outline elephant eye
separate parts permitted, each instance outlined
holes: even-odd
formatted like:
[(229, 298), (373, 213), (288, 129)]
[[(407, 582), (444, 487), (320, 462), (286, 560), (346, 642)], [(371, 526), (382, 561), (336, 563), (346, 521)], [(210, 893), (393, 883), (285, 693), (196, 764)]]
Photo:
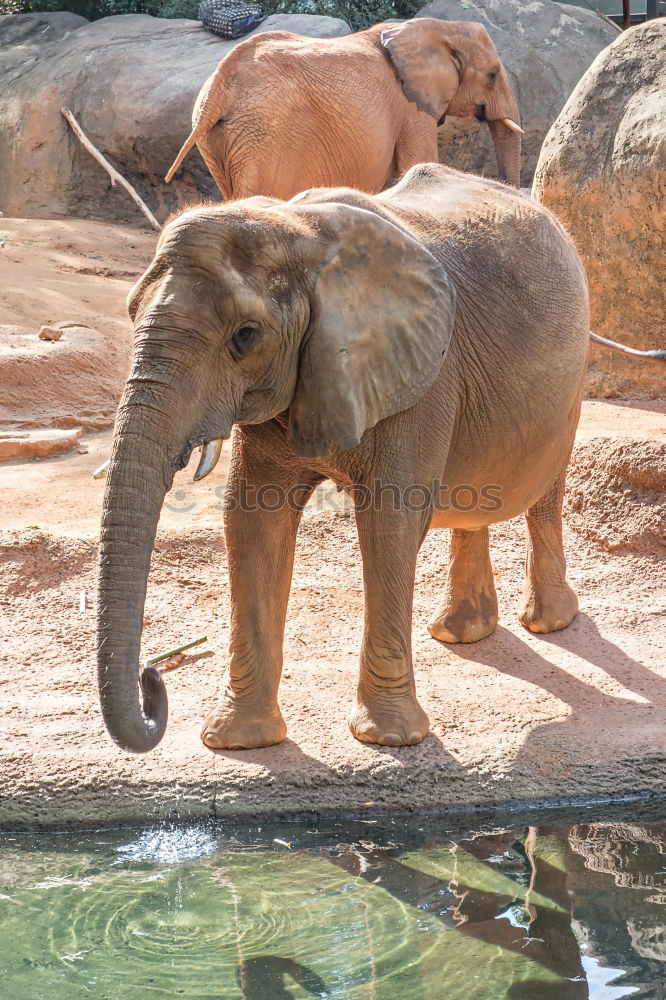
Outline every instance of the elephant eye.
[(262, 333), (258, 328), (246, 326), (238, 329), (234, 334), (229, 342), (229, 350), (235, 360), (240, 360), (246, 357), (253, 349), (262, 337)]
[(496, 71), (492, 71), (487, 74), (487, 78), (489, 83), (494, 83), (497, 78), (498, 74)]

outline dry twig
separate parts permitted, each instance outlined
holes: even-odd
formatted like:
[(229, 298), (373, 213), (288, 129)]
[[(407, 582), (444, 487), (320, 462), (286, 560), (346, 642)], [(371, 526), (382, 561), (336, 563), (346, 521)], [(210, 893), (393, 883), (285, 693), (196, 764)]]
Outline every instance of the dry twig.
[(196, 639), (169, 650), (152, 656), (146, 659), (143, 663), (143, 667), (151, 666), (176, 656), (184, 651), (201, 644), (207, 642), (207, 634)]
[(73, 114), (68, 108), (62, 108), (61, 112), (84, 147), (90, 154), (107, 172), (110, 176), (112, 186), (118, 183), (123, 187), (148, 219), (154, 229), (160, 231), (162, 227), (133, 187), (106, 159), (96, 148), (84, 133)]

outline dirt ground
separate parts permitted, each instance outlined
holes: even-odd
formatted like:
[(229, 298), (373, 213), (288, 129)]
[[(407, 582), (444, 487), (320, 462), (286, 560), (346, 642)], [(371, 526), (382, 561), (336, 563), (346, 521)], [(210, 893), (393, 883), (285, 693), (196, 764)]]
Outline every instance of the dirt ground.
[[(0, 619), (0, 825), (95, 825), (168, 816), (229, 816), (404, 808), (457, 808), (664, 792), (666, 788), (666, 497), (666, 401), (586, 401), (570, 475), (565, 532), (571, 580), (579, 595), (581, 611), (567, 631), (534, 637), (520, 626), (512, 609), (522, 586), (523, 540), (520, 519), (492, 528), (492, 553), (500, 605), (500, 623), (494, 635), (471, 646), (444, 645), (430, 638), (425, 628), (443, 590), (448, 533), (429, 532), (419, 558), (414, 613), (414, 647), (418, 690), (433, 731), (420, 746), (397, 749), (360, 745), (349, 734), (345, 721), (353, 699), (363, 611), (360, 559), (352, 514), (326, 484), (307, 509), (300, 534), (286, 634), (281, 706), (290, 732), (282, 746), (249, 752), (210, 752), (198, 740), (199, 725), (223, 684), (230, 612), (220, 505), (229, 452), (203, 483), (191, 483), (192, 468), (181, 473), (164, 506), (149, 584), (143, 647), (146, 656), (206, 633), (209, 641), (166, 675), (172, 717), (163, 743), (145, 758), (124, 754), (109, 741), (100, 718), (94, 682), (94, 604), (97, 536), (103, 487), (90, 473), (109, 453), (111, 432), (104, 408), (109, 381), (97, 401), (92, 391), (89, 409), (96, 419), (85, 425), (76, 450), (44, 459), (0, 462)], [(0, 220), (0, 298), (3, 324), (33, 336), (44, 322), (71, 321), (98, 331), (117, 361), (111, 378), (122, 384), (131, 337), (123, 297), (151, 255), (156, 235), (125, 227), (75, 221)], [(0, 410), (0, 432), (35, 425)], [(0, 344), (0, 389), (12, 368)]]

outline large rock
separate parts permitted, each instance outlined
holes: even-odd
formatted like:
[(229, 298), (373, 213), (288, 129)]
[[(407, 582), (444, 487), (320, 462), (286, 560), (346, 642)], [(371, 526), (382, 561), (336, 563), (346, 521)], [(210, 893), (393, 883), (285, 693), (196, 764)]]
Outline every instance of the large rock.
[[(167, 186), (162, 179), (190, 130), (192, 108), (199, 89), (221, 59), (235, 44), (210, 33), (198, 21), (157, 19), (146, 15), (113, 16), (90, 23), (69, 13), (0, 16), (0, 209), (6, 216), (57, 217), (72, 215), (108, 220), (141, 221), (137, 207), (119, 187), (111, 187), (110, 178), (81, 146), (60, 113), (63, 106), (69, 107), (91, 140), (136, 188), (161, 221), (182, 203), (205, 196), (220, 198), (214, 183), (196, 150), (189, 156), (183, 178)], [(275, 15), (266, 19), (254, 33), (283, 30), (314, 37), (331, 37), (351, 33), (343, 20), (311, 15)]]
[[(415, 16), (457, 21), (478, 21), (485, 26), (497, 49), (518, 100), (524, 129), (522, 183), (531, 184), (543, 139), (580, 78), (600, 51), (616, 39), (619, 29), (611, 22), (594, 11), (546, 0), (433, 0)], [(440, 161), (463, 170), (495, 176), (498, 170), (487, 127), (473, 119), (449, 119), (439, 132)]]
[[(600, 334), (638, 348), (651, 349), (666, 347), (666, 299), (664, 293), (664, 267), (666, 260), (666, 19), (659, 19), (637, 26), (622, 34), (611, 47), (601, 53), (577, 86), (545, 140), (534, 182), (534, 195), (558, 215), (575, 240), (585, 264), (590, 285), (592, 328)], [(592, 352), (597, 377), (591, 388), (598, 395), (623, 395), (637, 386), (643, 391), (664, 393), (664, 365), (617, 355), (595, 345)]]

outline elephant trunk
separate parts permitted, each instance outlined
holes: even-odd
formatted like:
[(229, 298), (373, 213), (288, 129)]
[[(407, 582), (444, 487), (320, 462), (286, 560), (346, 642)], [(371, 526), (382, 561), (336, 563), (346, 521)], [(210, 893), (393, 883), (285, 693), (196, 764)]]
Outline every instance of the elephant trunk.
[(499, 179), (517, 188), (520, 186), (521, 135), (513, 130), (501, 120), (488, 120), (487, 124), (492, 138), (499, 170)]
[[(170, 462), (164, 442), (169, 441), (168, 407), (158, 407), (155, 399), (156, 391), (165, 387), (143, 384), (128, 390), (119, 408), (104, 500), (101, 530), (98, 599), (97, 651), (99, 692), (103, 718), (113, 740), (126, 751), (145, 752), (158, 745), (165, 731), (168, 712), (166, 688), (155, 668), (144, 668), (139, 682), (139, 653), (149, 565), (162, 503), (173, 478), (174, 464)], [(152, 397), (151, 405), (146, 405), (148, 392)]]
[(491, 98), (485, 105), (484, 114), (493, 142), (501, 180), (515, 187), (520, 187), (520, 168), (521, 146), (520, 112), (517, 101), (504, 69), (502, 68)]

